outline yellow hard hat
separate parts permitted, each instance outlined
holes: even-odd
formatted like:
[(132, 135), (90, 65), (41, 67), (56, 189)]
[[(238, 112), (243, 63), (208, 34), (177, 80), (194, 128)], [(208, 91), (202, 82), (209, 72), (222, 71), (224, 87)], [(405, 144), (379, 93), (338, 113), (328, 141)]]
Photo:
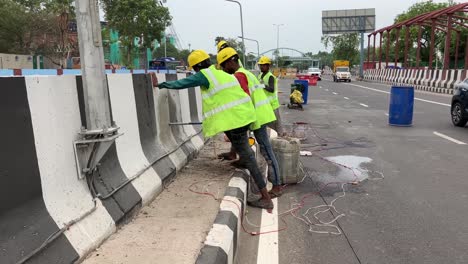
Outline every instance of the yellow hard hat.
[(220, 52), (218, 51), (222, 50), (223, 46), (227, 46), (229, 44), (224, 40), (222, 40), (218, 42), (217, 45), (217, 51)]
[(217, 61), (219, 65), (220, 65), (227, 60), (235, 55), (239, 55), (238, 54), (233, 48), (229, 47), (222, 49), (217, 55)]
[(266, 56), (263, 56), (259, 59), (258, 64), (260, 65), (267, 64), (271, 64), (271, 60), (270, 58)]
[(188, 57), (189, 70), (190, 69), (194, 68), (192, 67), (194, 66), (210, 58), (210, 57), (205, 51), (201, 50), (194, 50), (193, 53), (192, 51)]

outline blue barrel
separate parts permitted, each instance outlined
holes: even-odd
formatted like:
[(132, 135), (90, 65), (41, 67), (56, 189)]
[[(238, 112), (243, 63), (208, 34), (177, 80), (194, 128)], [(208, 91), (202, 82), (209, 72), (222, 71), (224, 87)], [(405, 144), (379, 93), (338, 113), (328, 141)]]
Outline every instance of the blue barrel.
[(303, 98), (304, 102), (304, 104), (307, 104), (308, 100), (308, 80), (294, 80), (294, 84), (299, 84), (303, 85), (304, 89), (304, 91), (302, 91)]
[(389, 110), (389, 125), (396, 126), (411, 126), (413, 118), (414, 98), (414, 87), (392, 86), (391, 90)]

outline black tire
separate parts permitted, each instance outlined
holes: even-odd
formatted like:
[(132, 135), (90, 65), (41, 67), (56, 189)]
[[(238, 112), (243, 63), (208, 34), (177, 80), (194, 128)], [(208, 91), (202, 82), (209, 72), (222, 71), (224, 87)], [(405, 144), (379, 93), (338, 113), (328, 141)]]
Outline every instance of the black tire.
[(467, 116), (462, 112), (464, 112), (464, 108), (462, 104), (460, 102), (456, 102), (452, 105), (451, 112), (452, 122), (455, 126), (460, 127), (464, 127), (468, 121), (468, 116)]

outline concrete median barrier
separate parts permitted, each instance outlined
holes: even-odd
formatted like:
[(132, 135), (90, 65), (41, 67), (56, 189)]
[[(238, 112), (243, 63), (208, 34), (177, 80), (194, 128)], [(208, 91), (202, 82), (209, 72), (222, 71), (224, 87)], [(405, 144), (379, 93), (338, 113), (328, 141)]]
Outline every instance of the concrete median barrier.
[[(79, 139), (78, 134), (85, 123), (83, 92), (81, 77), (72, 75), (11, 77), (0, 78), (0, 117), (5, 125), (0, 133), (3, 149), (0, 155), (0, 175), (2, 182), (0, 189), (0, 263), (73, 263), (81, 259), (98, 246), (143, 205), (155, 198), (161, 191), (164, 180), (175, 174), (202, 147), (204, 142), (199, 129), (192, 127), (182, 127), (174, 128), (168, 125), (173, 119), (188, 122), (200, 121), (200, 97), (189, 98), (189, 94), (197, 94), (191, 91), (175, 92), (153, 89), (150, 75), (140, 74), (108, 74), (108, 79), (112, 118), (120, 128), (119, 132), (123, 133), (110, 148), (101, 161), (97, 172), (86, 180), (78, 178), (73, 142)], [(162, 80), (166, 79), (166, 74), (157, 74)], [(177, 78), (177, 75), (169, 75), (168, 79)]]

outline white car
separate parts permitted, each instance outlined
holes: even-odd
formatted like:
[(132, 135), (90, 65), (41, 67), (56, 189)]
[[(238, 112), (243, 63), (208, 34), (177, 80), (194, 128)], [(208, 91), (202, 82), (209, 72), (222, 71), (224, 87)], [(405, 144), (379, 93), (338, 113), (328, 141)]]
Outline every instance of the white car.
[(321, 81), (321, 70), (318, 68), (309, 68), (307, 72), (307, 75), (310, 76), (317, 76), (319, 81)]

